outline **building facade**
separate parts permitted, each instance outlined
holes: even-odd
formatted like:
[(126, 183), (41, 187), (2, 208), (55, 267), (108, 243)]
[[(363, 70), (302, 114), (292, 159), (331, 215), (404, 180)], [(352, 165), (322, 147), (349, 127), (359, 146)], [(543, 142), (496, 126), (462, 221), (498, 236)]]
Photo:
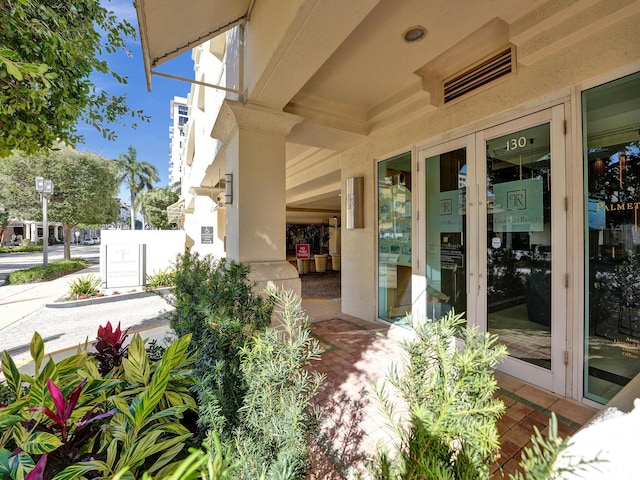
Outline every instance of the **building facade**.
[(183, 162), (182, 156), (184, 149), (186, 124), (189, 119), (189, 109), (186, 98), (175, 96), (170, 103), (170, 117), (173, 123), (169, 128), (169, 136), (170, 140), (169, 153), (169, 182), (171, 186), (177, 185), (181, 178), (181, 169)]
[[(212, 39), (194, 50), (196, 81), (187, 100), (192, 112), (185, 154), (189, 187), (183, 194), (185, 211), (192, 216), (191, 239), (195, 248), (207, 248), (218, 239), (219, 254), (251, 264), (257, 281), (270, 279), (299, 290), (298, 272), (286, 259), (285, 224), (303, 216), (333, 217), (329, 212), (341, 212), (342, 310), (348, 314), (410, 328), (406, 315), (436, 318), (452, 309), (465, 313), (469, 324), (497, 334), (511, 353), (500, 369), (528, 382), (585, 403), (604, 404), (640, 371), (640, 286), (638, 217), (640, 169), (640, 0), (575, 0), (470, 2), (427, 0), (395, 0), (195, 1), (188, 12), (150, 0), (137, 1), (148, 83), (155, 67), (179, 53)], [(213, 240), (201, 228), (217, 227)]]

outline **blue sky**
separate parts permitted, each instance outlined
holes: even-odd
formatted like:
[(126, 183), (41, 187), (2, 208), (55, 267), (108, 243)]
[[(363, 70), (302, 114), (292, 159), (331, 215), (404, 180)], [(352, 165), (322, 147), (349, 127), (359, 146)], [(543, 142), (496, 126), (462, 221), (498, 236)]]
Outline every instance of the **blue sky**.
[[(136, 147), (138, 160), (156, 164), (161, 181), (156, 186), (163, 187), (168, 186), (169, 150), (170, 102), (174, 96), (186, 97), (190, 89), (190, 83), (153, 76), (152, 81), (152, 92), (147, 91), (140, 41), (139, 37), (134, 40), (130, 38), (128, 48), (132, 54), (129, 58), (123, 51), (116, 54), (104, 55), (111, 69), (120, 75), (128, 77), (128, 84), (123, 86), (110, 76), (94, 75), (92, 80), (96, 86), (112, 94), (126, 93), (128, 104), (134, 110), (142, 109), (146, 115), (151, 117), (150, 122), (137, 121), (138, 126), (135, 130), (128, 126), (112, 125), (118, 137), (114, 142), (103, 139), (101, 133), (86, 125), (79, 125), (79, 131), (85, 138), (85, 143), (76, 145), (78, 150), (95, 152), (109, 159), (116, 159), (120, 153), (125, 153), (130, 144)], [(190, 51), (169, 61), (156, 70), (193, 79), (193, 63)], [(126, 19), (138, 30), (136, 13), (131, 0), (102, 0), (102, 5), (115, 12), (118, 17)], [(121, 188), (121, 198), (127, 202), (129, 191)], [(124, 119), (126, 123), (132, 121), (130, 117)]]

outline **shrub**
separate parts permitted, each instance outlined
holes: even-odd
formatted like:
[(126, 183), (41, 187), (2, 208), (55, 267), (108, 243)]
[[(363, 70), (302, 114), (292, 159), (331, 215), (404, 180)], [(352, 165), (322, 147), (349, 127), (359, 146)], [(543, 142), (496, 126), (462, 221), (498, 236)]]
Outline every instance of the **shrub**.
[(82, 296), (90, 296), (94, 295), (98, 293), (98, 287), (100, 284), (100, 278), (91, 273), (86, 275), (82, 275), (80, 276), (70, 284), (70, 298), (78, 299)]
[(229, 428), (233, 429), (237, 425), (238, 413), (247, 388), (240, 370), (240, 351), (253, 333), (264, 329), (271, 322), (272, 305), (253, 292), (248, 276), (250, 271), (248, 266), (224, 259), (216, 260), (208, 255), (203, 257), (187, 252), (178, 256), (175, 268), (175, 285), (172, 294), (168, 300), (175, 308), (171, 315), (171, 326), (179, 336), (189, 333), (193, 336), (192, 346), (199, 348), (196, 358), (195, 375), (201, 379), (201, 384), (208, 392), (200, 394), (201, 400), (206, 396), (209, 402), (214, 402), (220, 408)]
[(74, 259), (68, 260), (49, 262), (46, 268), (41, 265), (22, 270), (18, 270), (10, 273), (6, 278), (6, 284), (20, 284), (54, 279), (82, 269), (87, 268), (88, 264), (84, 259)]
[[(405, 413), (397, 413), (398, 401), (392, 398), (384, 386), (375, 385), (375, 390), (385, 415), (398, 436), (399, 444), (397, 455), (381, 449), (372, 467), (374, 478), (378, 480), (426, 478), (449, 479), (489, 479), (489, 468), (498, 452), (499, 440), (496, 422), (505, 409), (503, 403), (493, 397), (498, 386), (493, 375), (494, 368), (506, 355), (506, 347), (497, 344), (497, 336), (467, 328), (462, 317), (451, 312), (442, 319), (434, 322), (421, 322), (415, 330), (419, 340), (403, 344), (408, 356), (401, 369), (394, 365), (387, 378), (407, 408)], [(452, 343), (456, 332), (460, 333), (464, 348), (458, 351)]]
[(175, 280), (175, 272), (170, 269), (166, 269), (154, 273), (153, 275), (148, 275), (146, 285), (148, 289), (155, 289), (163, 287), (173, 287)]
[(28, 245), (25, 239), (25, 244), (21, 246), (9, 247), (0, 247), (0, 253), (8, 253), (29, 252), (37, 252), (42, 251), (42, 247), (33, 245)]
[(202, 387), (199, 411), (201, 425), (209, 429), (205, 442), (211, 452), (219, 452), (223, 450), (218, 443), (218, 438), (232, 450), (231, 458), (237, 466), (234, 478), (250, 480), (261, 478), (275, 478), (285, 480), (303, 479), (309, 472), (311, 464), (308, 447), (309, 436), (316, 430), (318, 412), (310, 410), (310, 400), (317, 392), (324, 377), (308, 368), (311, 362), (318, 359), (322, 351), (317, 341), (311, 337), (307, 316), (301, 307), (301, 300), (292, 292), (279, 291), (271, 283), (265, 291), (276, 306), (276, 317), (278, 325), (255, 334), (240, 351), (242, 379), (246, 386), (236, 424), (230, 421), (216, 402), (216, 396), (209, 381)]

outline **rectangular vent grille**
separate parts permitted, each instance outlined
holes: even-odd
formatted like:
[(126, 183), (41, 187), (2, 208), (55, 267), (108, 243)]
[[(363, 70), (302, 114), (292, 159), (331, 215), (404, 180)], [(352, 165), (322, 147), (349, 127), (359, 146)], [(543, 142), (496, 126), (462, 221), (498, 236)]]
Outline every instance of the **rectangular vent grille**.
[(444, 103), (452, 102), (451, 101), (489, 84), (495, 80), (509, 74), (513, 71), (513, 61), (512, 48), (510, 47), (479, 62), (461, 73), (447, 79), (443, 82), (444, 92)]

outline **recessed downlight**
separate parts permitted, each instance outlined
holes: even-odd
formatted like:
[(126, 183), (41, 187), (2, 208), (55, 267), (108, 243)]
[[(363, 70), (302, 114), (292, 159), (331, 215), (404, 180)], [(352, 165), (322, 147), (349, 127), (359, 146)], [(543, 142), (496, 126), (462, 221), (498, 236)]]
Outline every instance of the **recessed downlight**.
[(404, 41), (411, 44), (416, 43), (422, 40), (426, 36), (427, 32), (426, 28), (420, 25), (416, 25), (409, 28), (405, 31), (403, 35)]

